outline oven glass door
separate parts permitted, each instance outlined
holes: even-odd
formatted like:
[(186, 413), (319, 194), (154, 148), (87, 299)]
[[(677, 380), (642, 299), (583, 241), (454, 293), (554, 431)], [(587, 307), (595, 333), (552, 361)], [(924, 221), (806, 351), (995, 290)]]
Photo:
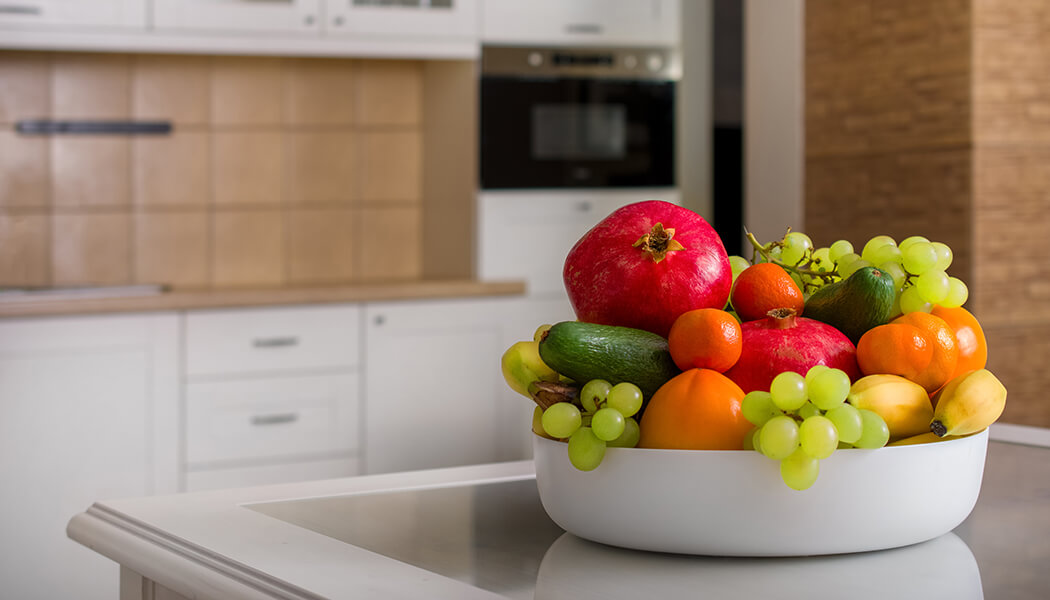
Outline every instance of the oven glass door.
[(481, 82), (481, 188), (486, 189), (604, 187), (669, 187), (674, 185), (674, 82), (606, 79), (544, 78), (485, 76)]

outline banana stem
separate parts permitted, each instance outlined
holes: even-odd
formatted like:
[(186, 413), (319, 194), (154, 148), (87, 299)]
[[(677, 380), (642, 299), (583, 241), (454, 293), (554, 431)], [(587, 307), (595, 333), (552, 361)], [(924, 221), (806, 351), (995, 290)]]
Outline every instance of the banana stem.
[(557, 403), (562, 402), (567, 402), (578, 404), (579, 389), (573, 386), (557, 382), (551, 382), (538, 380), (531, 383), (528, 389), (529, 393), (535, 402), (544, 410)]

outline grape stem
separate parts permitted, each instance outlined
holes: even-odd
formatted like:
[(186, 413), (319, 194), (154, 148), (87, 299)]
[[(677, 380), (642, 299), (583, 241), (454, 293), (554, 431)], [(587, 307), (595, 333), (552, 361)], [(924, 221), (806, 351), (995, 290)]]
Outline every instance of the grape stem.
[[(776, 264), (789, 272), (819, 279), (823, 282), (819, 285), (809, 283), (802, 279), (805, 288), (819, 289), (823, 285), (833, 282), (838, 275), (837, 268), (830, 271), (817, 271), (807, 268), (813, 264), (812, 260), (803, 259), (794, 266), (772, 256), (772, 249), (783, 246), (783, 242), (779, 241), (771, 242), (765, 245), (760, 244), (754, 235), (745, 228), (746, 237), (752, 247), (752, 264), (755, 264), (758, 255), (760, 254), (765, 262)], [(789, 227), (787, 233), (792, 232)]]

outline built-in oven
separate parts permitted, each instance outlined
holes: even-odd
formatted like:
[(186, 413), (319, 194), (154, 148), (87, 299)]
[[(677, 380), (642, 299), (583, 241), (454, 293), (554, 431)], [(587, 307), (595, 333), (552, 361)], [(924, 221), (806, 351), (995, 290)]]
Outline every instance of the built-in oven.
[(670, 48), (554, 48), (484, 47), (482, 52), (480, 91), (480, 185), (483, 190), (552, 188), (674, 187), (675, 183), (675, 89), (680, 70), (676, 52)]

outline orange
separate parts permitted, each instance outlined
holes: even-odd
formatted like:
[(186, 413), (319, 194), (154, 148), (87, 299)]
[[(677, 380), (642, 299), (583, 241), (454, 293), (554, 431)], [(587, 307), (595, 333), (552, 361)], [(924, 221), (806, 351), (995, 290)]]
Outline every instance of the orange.
[(736, 319), (726, 311), (713, 308), (701, 308), (682, 313), (673, 323), (668, 336), (670, 353), (677, 366), (684, 371), (691, 368), (707, 368), (723, 373), (736, 363), (742, 353), (742, 334), (740, 326)]
[(717, 371), (693, 368), (677, 375), (658, 389), (650, 399), (641, 419), (639, 447), (648, 448), (704, 450), (739, 450), (743, 448), (743, 439), (753, 427), (741, 414), (741, 402), (745, 394), (735, 383)]
[(966, 372), (985, 368), (988, 354), (986, 339), (978, 320), (969, 311), (962, 307), (950, 308), (935, 306), (930, 313), (946, 321), (955, 334), (958, 348), (958, 361), (952, 378)]
[[(857, 349), (858, 366), (865, 375), (880, 373), (896, 374), (915, 382), (931, 393), (935, 391), (948, 381), (955, 372), (958, 356), (957, 341), (951, 327), (942, 319), (926, 312), (911, 312), (898, 317), (888, 324), (874, 328), (865, 333), (858, 342)], [(919, 349), (920, 344), (915, 340), (916, 332), (906, 329), (885, 329), (890, 326), (905, 326), (914, 328), (924, 339), (929, 352)]]
[(933, 359), (933, 346), (927, 334), (913, 325), (891, 323), (874, 327), (863, 334), (856, 345), (858, 366), (864, 375), (879, 374), (888, 374), (897, 375), (917, 383)]
[(731, 292), (731, 303), (736, 312), (744, 322), (764, 318), (768, 311), (779, 308), (790, 308), (795, 310), (796, 314), (801, 316), (804, 308), (804, 297), (798, 286), (787, 272), (781, 267), (773, 263), (758, 263), (747, 268), (739, 274)]

